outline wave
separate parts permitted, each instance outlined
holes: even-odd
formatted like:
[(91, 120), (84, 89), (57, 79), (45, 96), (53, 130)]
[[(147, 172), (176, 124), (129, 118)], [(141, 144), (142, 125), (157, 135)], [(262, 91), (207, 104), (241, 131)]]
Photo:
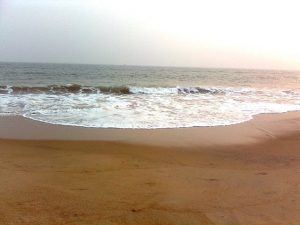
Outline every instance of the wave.
[(117, 86), (98, 86), (94, 87), (90, 86), (84, 86), (77, 84), (70, 84), (66, 85), (54, 85), (33, 87), (23, 86), (0, 86), (0, 94), (65, 94), (72, 93), (95, 94), (99, 93), (108, 94), (220, 94), (225, 92), (219, 89), (215, 89), (196, 87), (139, 87)]
[(68, 85), (51, 85), (43, 87), (38, 87), (16, 86), (0, 86), (0, 94), (65, 94), (72, 93), (77, 94), (75, 93), (91, 94), (102, 93), (123, 94), (130, 94), (130, 90), (129, 87), (123, 86), (108, 87), (100, 86), (98, 87), (84, 86), (76, 84), (70, 84)]
[(84, 86), (77, 84), (69, 84), (67, 85), (51, 85), (43, 87), (41, 86), (37, 87), (19, 86), (0, 86), (0, 94), (66, 94), (70, 93), (77, 94), (75, 93), (90, 94), (95, 94), (99, 93), (108, 94), (220, 94), (225, 92), (219, 89), (204, 88), (198, 87), (139, 87), (117, 86), (99, 86), (95, 87), (89, 86)]
[[(268, 90), (259, 90), (243, 88), (214, 88), (192, 87), (156, 87), (118, 86), (85, 86), (77, 84), (68, 84), (66, 85), (54, 85), (33, 87), (23, 86), (0, 86), (0, 94), (11, 94), (15, 95), (30, 94), (54, 94), (58, 95), (63, 94), (111, 94), (119, 95), (138, 94), (166, 95), (175, 94), (183, 95), (188, 94), (198, 94), (221, 95), (233, 93), (247, 95), (255, 94), (256, 95), (264, 94)], [(281, 94), (292, 95), (299, 95), (299, 90), (281, 90)]]

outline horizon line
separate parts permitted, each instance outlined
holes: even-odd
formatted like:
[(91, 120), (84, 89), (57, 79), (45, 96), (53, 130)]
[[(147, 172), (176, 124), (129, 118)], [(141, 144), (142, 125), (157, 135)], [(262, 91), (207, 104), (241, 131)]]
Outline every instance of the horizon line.
[(142, 67), (147, 67), (174, 68), (185, 68), (206, 69), (226, 69), (231, 70), (229, 69), (236, 70), (253, 70), (280, 71), (289, 71), (300, 72), (300, 69), (291, 69), (265, 68), (255, 68), (235, 67), (220, 67), (214, 66), (210, 67), (204, 66), (186, 66), (166, 65), (156, 65), (150, 64), (152, 65), (136, 64), (122, 64), (102, 63), (88, 63), (68, 62), (47, 62), (39, 61), (41, 62), (35, 61), (4, 61), (0, 60), (0, 63), (14, 63), (35, 64), (49, 64), (70, 65), (77, 65), (106, 66), (121, 66)]

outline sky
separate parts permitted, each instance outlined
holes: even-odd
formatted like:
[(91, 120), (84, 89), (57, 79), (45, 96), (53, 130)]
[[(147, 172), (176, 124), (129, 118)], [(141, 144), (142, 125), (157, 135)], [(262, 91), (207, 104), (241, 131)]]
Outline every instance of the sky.
[(175, 66), (247, 68), (300, 70), (300, 1), (296, 0), (187, 0), (180, 1), (172, 0), (48, 0), (0, 0), (0, 61), (29, 62), (44, 62), (98, 64), (117, 64), (140, 65)]

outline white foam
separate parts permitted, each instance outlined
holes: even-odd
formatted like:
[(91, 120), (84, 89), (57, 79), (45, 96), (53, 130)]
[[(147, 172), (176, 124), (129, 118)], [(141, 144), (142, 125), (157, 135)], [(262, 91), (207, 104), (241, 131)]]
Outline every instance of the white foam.
[(223, 89), (225, 94), (177, 94), (178, 87), (174, 88), (137, 88), (130, 87), (134, 94), (123, 95), (105, 94), (81, 94), (83, 93), (58, 95), (52, 94), (26, 94), (22, 95), (4, 94), (0, 94), (0, 114), (5, 115), (15, 114), (22, 115), (37, 120), (50, 123), (78, 126), (91, 127), (134, 128), (143, 128), (147, 129), (160, 128), (230, 125), (251, 119), (253, 115), (264, 113), (273, 113), (300, 110), (300, 93), (296, 91), (272, 90), (262, 90), (238, 88), (231, 88)]
[(161, 87), (137, 87), (133, 86), (131, 87), (130, 88), (130, 92), (136, 94), (177, 94), (178, 90), (177, 86), (176, 88), (169, 87), (171, 88)]

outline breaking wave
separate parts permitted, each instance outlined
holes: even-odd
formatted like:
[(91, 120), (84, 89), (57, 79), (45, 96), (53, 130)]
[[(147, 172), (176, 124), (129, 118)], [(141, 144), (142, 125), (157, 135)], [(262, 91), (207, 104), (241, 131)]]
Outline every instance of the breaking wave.
[(41, 87), (9, 86), (0, 86), (0, 115), (22, 115), (29, 118), (50, 123), (76, 126), (93, 127), (136, 128), (150, 129), (157, 128), (167, 128), (186, 127), (227, 125), (249, 120), (254, 115), (262, 113), (270, 113), (300, 110), (300, 89), (283, 90), (259, 89), (236, 87), (209, 88), (205, 87), (138, 87), (130, 86), (94, 87), (75, 84), (69, 85), (53, 85)]
[(0, 86), (0, 94), (57, 94), (78, 93), (84, 93), (89, 94), (89, 93), (93, 94), (98, 93), (104, 93), (125, 94), (130, 94), (130, 88), (125, 86), (107, 87), (102, 86), (96, 87), (84, 86), (76, 84), (70, 84), (68, 85), (52, 85), (44, 87), (37, 87), (15, 86)]
[(18, 86), (0, 86), (0, 94), (65, 94), (72, 93), (95, 94), (99, 93), (108, 94), (221, 94), (225, 93), (225, 90), (217, 89), (213, 88), (191, 87), (139, 87), (117, 86), (94, 86), (96, 87), (88, 86), (84, 86), (77, 84), (70, 84), (66, 85), (52, 85), (43, 87), (43, 86), (36, 87)]

